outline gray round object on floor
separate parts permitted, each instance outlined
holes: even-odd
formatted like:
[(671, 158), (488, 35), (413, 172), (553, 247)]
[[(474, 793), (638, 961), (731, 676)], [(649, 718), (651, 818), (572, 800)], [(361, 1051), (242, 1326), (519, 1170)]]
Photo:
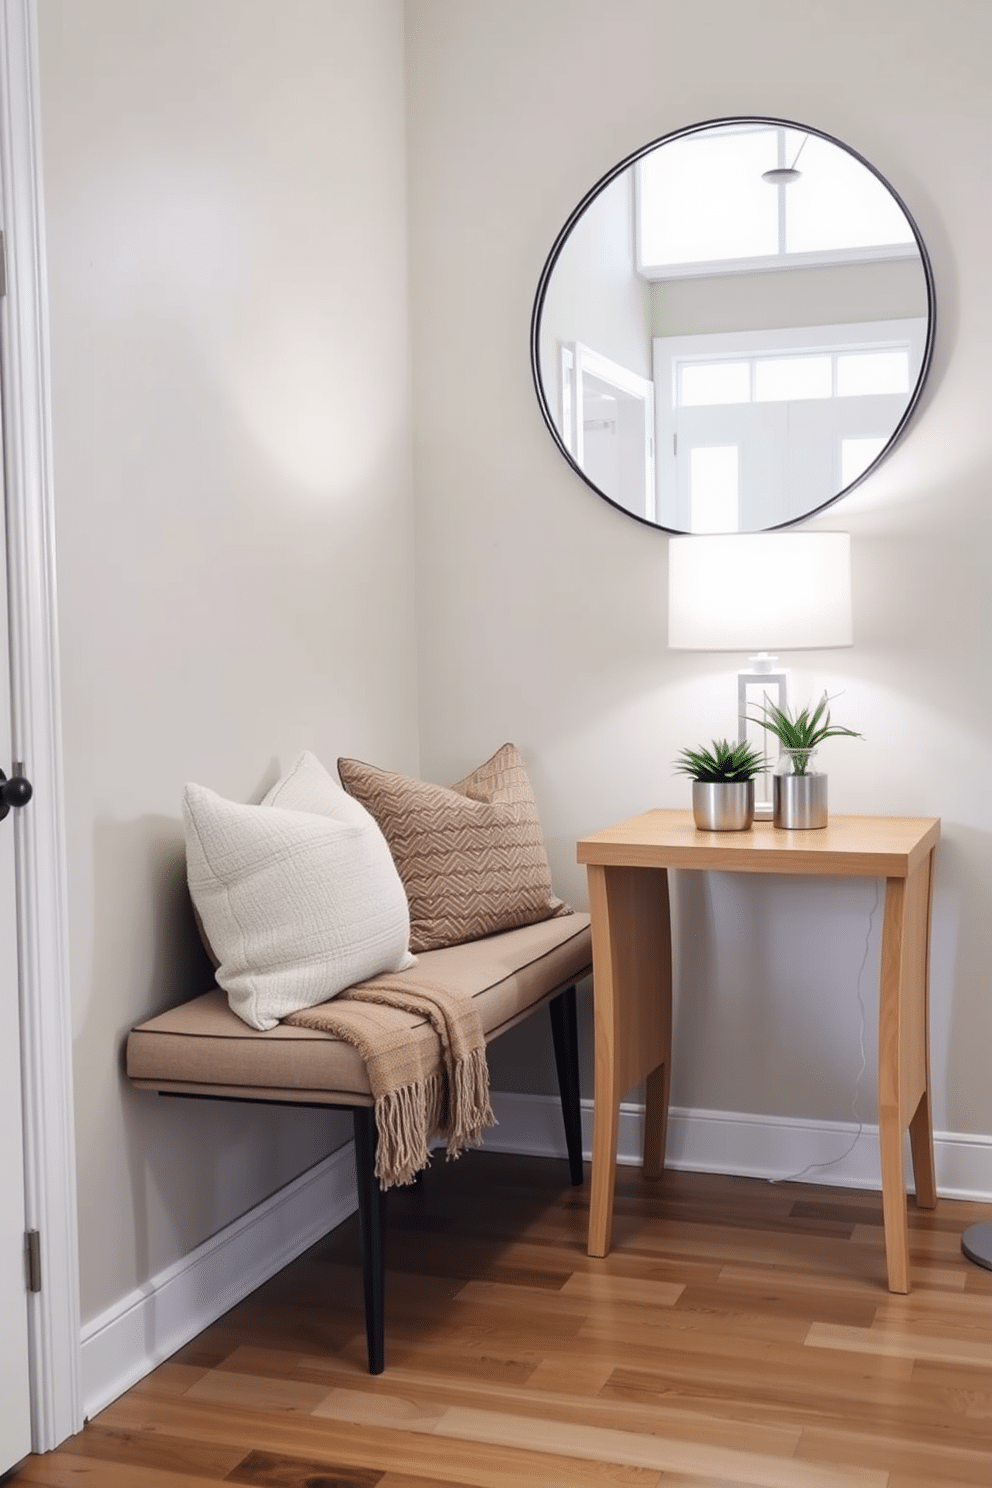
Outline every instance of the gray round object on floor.
[(969, 1227), (962, 1235), (962, 1251), (968, 1259), (992, 1271), (992, 1222), (984, 1222)]

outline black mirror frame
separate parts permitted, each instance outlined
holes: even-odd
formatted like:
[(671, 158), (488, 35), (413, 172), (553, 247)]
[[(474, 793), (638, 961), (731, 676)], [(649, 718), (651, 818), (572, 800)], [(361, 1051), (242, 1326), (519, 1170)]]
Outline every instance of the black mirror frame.
[(883, 449), (860, 475), (830, 499), (792, 519), (761, 531), (784, 530), (821, 513), (854, 490), (887, 458), (901, 438), (919, 402), (930, 371), (936, 332), (936, 296), (932, 265), (918, 225), (899, 193), (873, 164), (852, 147), (827, 132), (795, 121), (760, 114), (713, 118), (677, 129), (657, 138), (627, 156), (599, 179), (573, 210), (554, 241), (539, 278), (530, 324), (530, 351), (531, 369), (541, 414), (563, 458), (594, 494), (627, 517), (652, 529), (676, 535), (687, 535), (682, 529), (670, 528), (644, 517), (613, 500), (588, 478), (566, 447), (552, 415), (541, 379), (539, 349), (541, 318), (550, 279), (558, 259), (573, 228), (599, 194), (630, 166), (663, 144), (710, 128), (741, 123), (764, 124), (808, 133), (833, 144), (855, 158), (878, 179), (900, 207), (913, 233), (925, 279), (927, 302), (927, 331), (920, 371), (904, 412)]

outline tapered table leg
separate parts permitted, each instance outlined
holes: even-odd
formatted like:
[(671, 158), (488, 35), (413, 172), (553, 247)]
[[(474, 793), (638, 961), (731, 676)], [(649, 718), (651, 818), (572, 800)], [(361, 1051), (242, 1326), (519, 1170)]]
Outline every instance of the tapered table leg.
[[(670, 1053), (664, 1062), (647, 1076), (645, 1094), (645, 1118), (643, 1160), (643, 1175), (645, 1179), (654, 1180), (661, 1177), (664, 1167), (670, 1097), (671, 1062)], [(670, 1029), (668, 1038), (670, 1050)]]
[(909, 1125), (916, 1201), (918, 1208), (933, 1209), (937, 1203), (931, 1098), (929, 1089), (922, 1095), (915, 1114)]
[(918, 1205), (932, 1208), (936, 1202), (929, 1068), (928, 973), (932, 851), (907, 878), (888, 878), (886, 885), (879, 998), (878, 1105), (883, 1212), (889, 1290), (902, 1294), (910, 1290), (904, 1135), (909, 1129)]
[(648, 1079), (644, 1155), (646, 1176), (659, 1175), (663, 1161), (671, 1057), (672, 995), (671, 931), (667, 869), (588, 865), (588, 877), (593, 946), (595, 1053), (595, 1095), (588, 1254), (606, 1256), (611, 1242), (620, 1102), (624, 1094), (641, 1080)]

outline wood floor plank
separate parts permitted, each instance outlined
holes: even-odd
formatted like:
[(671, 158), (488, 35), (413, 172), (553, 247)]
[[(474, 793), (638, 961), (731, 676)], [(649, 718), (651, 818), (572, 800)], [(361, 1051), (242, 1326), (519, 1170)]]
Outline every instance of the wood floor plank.
[(386, 1427), (410, 1432), (429, 1433), (436, 1431), (448, 1407), (426, 1392), (422, 1394), (412, 1391), (402, 1394), (393, 1394), (380, 1390), (372, 1391), (337, 1388), (327, 1393), (310, 1414), (320, 1418), (357, 1424), (367, 1423), (379, 1427)]
[(851, 1326), (868, 1327), (876, 1320), (878, 1301), (874, 1295), (853, 1296), (839, 1289), (818, 1294), (814, 1282), (802, 1294), (787, 1286), (780, 1287), (766, 1277), (763, 1283), (733, 1282), (726, 1278), (707, 1285), (693, 1284), (687, 1285), (675, 1305), (679, 1311), (727, 1312), (746, 1317), (774, 1318), (808, 1324), (811, 1314), (821, 1321)]
[(799, 1427), (794, 1423), (772, 1423), (720, 1418), (714, 1413), (702, 1420), (698, 1411), (683, 1409), (681, 1401), (619, 1404), (604, 1397), (579, 1401), (568, 1395), (528, 1390), (525, 1394), (507, 1389), (497, 1391), (467, 1384), (460, 1389), (449, 1381), (443, 1385), (411, 1381), (409, 1392), (400, 1397), (387, 1394), (375, 1383), (362, 1391), (336, 1390), (312, 1413), (317, 1417), (444, 1433), (443, 1421), (450, 1406), (481, 1415), (487, 1412), (503, 1418), (514, 1409), (531, 1419), (547, 1422), (566, 1441), (575, 1428), (619, 1429), (628, 1434), (663, 1434), (683, 1441), (738, 1447), (753, 1453), (789, 1456), (797, 1444)]
[[(510, 1383), (523, 1387), (545, 1355), (528, 1351), (529, 1338), (498, 1339), (471, 1329), (467, 1336), (458, 1336), (451, 1330), (429, 1334), (390, 1336), (390, 1376), (409, 1365), (430, 1375), (436, 1369), (448, 1378), (493, 1384)], [(328, 1364), (335, 1375), (339, 1367), (348, 1369), (352, 1380), (361, 1380), (367, 1375), (367, 1358), (364, 1334), (356, 1335), (350, 1344), (335, 1355), (323, 1359), (311, 1358), (300, 1365), (301, 1376), (319, 1382), (325, 1378)], [(569, 1348), (569, 1357), (574, 1357), (574, 1349)]]
[(811, 1375), (818, 1380), (827, 1380), (833, 1375), (858, 1382), (859, 1388), (867, 1394), (873, 1393), (880, 1382), (907, 1381), (912, 1378), (915, 1365), (913, 1360), (897, 1354), (859, 1352), (854, 1354), (838, 1349), (820, 1349), (814, 1353), (805, 1342), (797, 1347), (792, 1344), (776, 1344), (771, 1346), (766, 1357), (770, 1365), (782, 1364), (796, 1376), (807, 1377)]
[(841, 1471), (813, 1462), (798, 1464), (792, 1456), (772, 1457), (678, 1439), (592, 1427), (571, 1427), (565, 1435), (558, 1424), (528, 1417), (506, 1416), (454, 1407), (446, 1413), (437, 1431), (440, 1436), (501, 1444), (509, 1441), (526, 1444), (531, 1451), (665, 1470), (701, 1472), (716, 1475), (734, 1474), (737, 1482), (767, 1488), (887, 1488), (885, 1472), (845, 1466)]
[(39, 1488), (181, 1488), (216, 1488), (221, 1479), (204, 1477), (195, 1474), (136, 1464), (99, 1460), (89, 1456), (78, 1456), (61, 1448), (58, 1452), (30, 1458), (20, 1470), (15, 1481), (19, 1484), (32, 1484)]
[(533, 1369), (528, 1382), (531, 1390), (539, 1390), (543, 1392), (562, 1393), (581, 1398), (599, 1395), (614, 1371), (613, 1360), (567, 1354), (562, 1356), (545, 1358)]
[(616, 1290), (604, 1290), (595, 1295), (583, 1294), (583, 1288), (574, 1288), (568, 1283), (555, 1293), (533, 1292), (525, 1286), (487, 1281), (469, 1281), (459, 1291), (453, 1301), (466, 1307), (509, 1309), (518, 1312), (525, 1310), (530, 1318), (540, 1314), (548, 1319), (584, 1320), (592, 1311), (612, 1317), (619, 1323), (626, 1321), (634, 1323), (646, 1321), (660, 1311), (669, 1312), (685, 1289), (656, 1283), (652, 1300), (629, 1300)]
[(947, 1480), (938, 1469), (936, 1474), (925, 1473), (921, 1475), (916, 1473), (906, 1474), (900, 1471), (890, 1472), (888, 1488), (948, 1488)]
[(221, 1480), (238, 1464), (244, 1454), (243, 1446), (208, 1444), (192, 1441), (180, 1434), (171, 1435), (160, 1432), (113, 1430), (91, 1421), (84, 1430), (70, 1438), (59, 1452), (39, 1460), (52, 1462), (64, 1452), (76, 1458), (87, 1458), (91, 1461), (90, 1478), (101, 1473), (106, 1464), (124, 1465), (131, 1469), (146, 1467), (193, 1479)]
[(803, 1421), (829, 1428), (856, 1428), (912, 1443), (946, 1439), (971, 1450), (986, 1446), (990, 1436), (988, 1418), (976, 1410), (972, 1414), (966, 1397), (951, 1402), (946, 1393), (910, 1380), (873, 1381), (871, 1389), (865, 1389), (863, 1380), (837, 1375), (832, 1380), (815, 1372), (759, 1370), (746, 1380), (728, 1370), (721, 1379), (713, 1368), (693, 1372), (676, 1364), (670, 1376), (618, 1369), (602, 1393), (603, 1397), (647, 1406), (657, 1400), (670, 1411), (677, 1402), (708, 1420), (717, 1418), (780, 1425)]
[(210, 1371), (200, 1366), (177, 1363), (173, 1360), (167, 1360), (154, 1369), (133, 1387), (137, 1390), (142, 1390), (161, 1395), (180, 1395)]
[[(929, 1230), (920, 1226), (911, 1224), (908, 1231), (909, 1248), (911, 1257), (932, 1257), (944, 1259), (956, 1256), (960, 1251), (960, 1235), (950, 1230)], [(876, 1227), (858, 1225), (852, 1234), (852, 1243), (877, 1248), (884, 1248), (884, 1231)]]
[(810, 1348), (833, 1348), (855, 1353), (880, 1353), (904, 1358), (937, 1360), (952, 1364), (992, 1365), (992, 1344), (989, 1339), (971, 1341), (954, 1337), (942, 1338), (890, 1326), (881, 1328), (858, 1328), (826, 1323), (813, 1323), (804, 1341)]
[(673, 1472), (667, 1472), (663, 1473), (661, 1488), (740, 1488), (740, 1478), (729, 1479), (725, 1477), (716, 1478), (708, 1474)]
[(434, 1473), (439, 1483), (463, 1478), (481, 1488), (504, 1488), (508, 1482), (518, 1488), (544, 1488), (561, 1478), (567, 1466), (569, 1488), (602, 1488), (602, 1484), (633, 1484), (651, 1488), (658, 1482), (659, 1472), (621, 1462), (586, 1460), (555, 1452), (532, 1454), (532, 1449), (469, 1438), (455, 1439), (342, 1421), (324, 1422), (314, 1417), (290, 1417), (230, 1408), (223, 1411), (197, 1403), (159, 1404), (153, 1412), (140, 1401), (122, 1397), (103, 1412), (99, 1420), (126, 1428), (173, 1431), (179, 1422), (187, 1435), (198, 1441), (234, 1445), (243, 1443), (278, 1454), (318, 1458), (332, 1454), (343, 1466), (408, 1470), (413, 1463), (424, 1477)]
[[(813, 1276), (809, 1268), (771, 1267), (760, 1262), (756, 1265), (731, 1265), (718, 1268), (716, 1279), (734, 1283), (759, 1284), (762, 1277), (783, 1288), (802, 1289), (813, 1287), (825, 1294), (837, 1291), (846, 1295), (870, 1297), (881, 1303), (893, 1295), (878, 1285), (874, 1276), (859, 1276), (850, 1272)], [(953, 1269), (941, 1268), (939, 1272), (934, 1268), (927, 1268), (925, 1279), (926, 1294), (938, 1298), (948, 1292), (965, 1293), (968, 1277), (961, 1267)], [(918, 1284), (909, 1295), (920, 1295), (920, 1289)]]
[[(403, 1473), (388, 1472), (379, 1479), (378, 1488), (431, 1488), (435, 1480)], [(449, 1481), (445, 1488), (475, 1488), (475, 1485), (463, 1482), (459, 1483)]]
[(820, 1463), (840, 1464), (852, 1472), (875, 1468), (934, 1477), (942, 1483), (942, 1488), (965, 1484), (969, 1488), (987, 1488), (992, 1479), (992, 1449), (988, 1444), (975, 1448), (963, 1448), (944, 1440), (933, 1443), (912, 1442), (898, 1443), (882, 1435), (829, 1430), (812, 1427), (804, 1431), (797, 1453), (797, 1459)]
[(329, 1392), (321, 1385), (313, 1385), (296, 1380), (238, 1373), (218, 1369), (211, 1372), (193, 1385), (185, 1393), (185, 1398), (220, 1405), (233, 1405), (259, 1411), (275, 1411), (293, 1414), (311, 1414)]
[(257, 1488), (313, 1488), (319, 1484), (319, 1488), (375, 1488), (382, 1480), (383, 1474), (377, 1469), (349, 1469), (332, 1462), (307, 1460), (261, 1451), (251, 1451), (228, 1476), (227, 1482)]

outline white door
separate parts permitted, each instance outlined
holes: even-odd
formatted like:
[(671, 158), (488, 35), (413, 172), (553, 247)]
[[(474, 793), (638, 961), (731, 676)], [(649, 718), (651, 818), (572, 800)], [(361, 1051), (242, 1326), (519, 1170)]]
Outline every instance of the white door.
[[(21, 1094), (21, 1050), (17, 946), (15, 922), (14, 810), (0, 821), (0, 1014), (3, 1023), (0, 1038), (0, 1475), (30, 1452), (30, 1426), (24, 1164)], [(10, 695), (8, 665), (6, 562), (3, 525), (0, 521), (0, 769), (11, 776)], [(0, 515), (4, 506), (0, 490)]]

